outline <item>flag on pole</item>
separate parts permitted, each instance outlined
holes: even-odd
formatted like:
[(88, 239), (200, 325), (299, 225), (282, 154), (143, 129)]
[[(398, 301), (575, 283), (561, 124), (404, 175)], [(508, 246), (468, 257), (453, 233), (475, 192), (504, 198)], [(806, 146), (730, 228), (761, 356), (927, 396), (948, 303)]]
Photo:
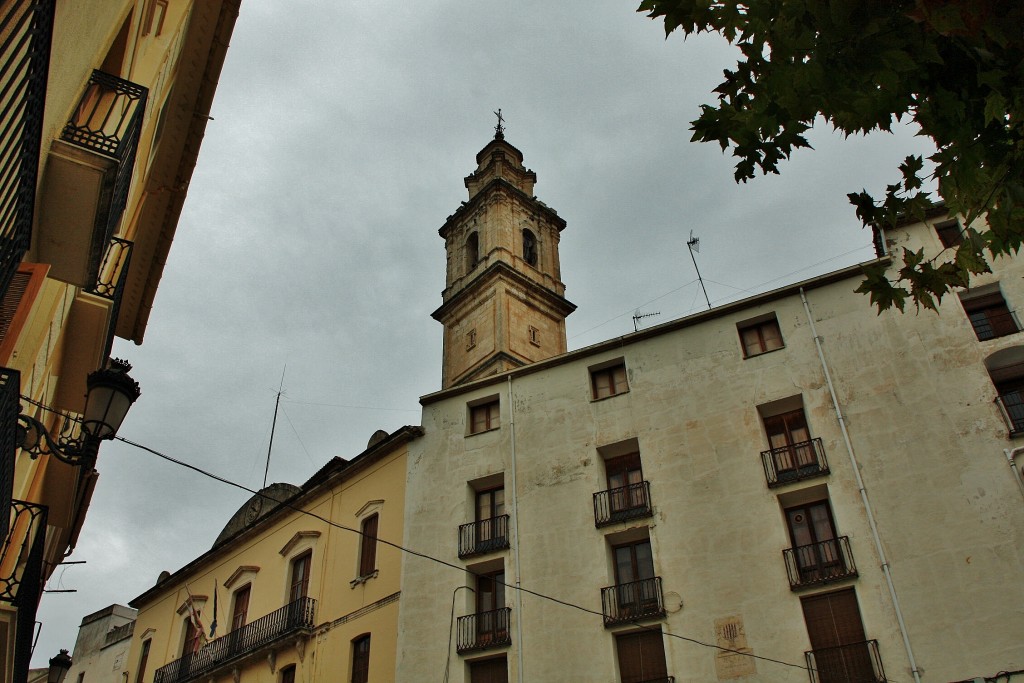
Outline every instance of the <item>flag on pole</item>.
[(215, 587), (213, 599), (213, 615), (210, 630), (209, 637), (212, 641), (215, 637), (217, 627), (218, 611), (218, 584), (215, 579)]
[(199, 613), (195, 608), (194, 599), (186, 582), (185, 588), (189, 597), (188, 604), (189, 617), (193, 628), (195, 632), (195, 640), (193, 646), (193, 653), (199, 651), (203, 645), (207, 644), (207, 638), (206, 633), (201, 621)]

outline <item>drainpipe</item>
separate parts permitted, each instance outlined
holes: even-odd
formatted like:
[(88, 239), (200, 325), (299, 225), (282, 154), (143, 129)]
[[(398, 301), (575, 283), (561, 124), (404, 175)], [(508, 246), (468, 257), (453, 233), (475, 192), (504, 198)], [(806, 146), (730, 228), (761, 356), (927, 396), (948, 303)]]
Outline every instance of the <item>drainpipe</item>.
[(520, 554), (519, 549), (517, 472), (515, 429), (515, 416), (512, 375), (507, 375), (511, 461), (510, 483), (512, 494), (511, 498), (513, 502), (512, 511), (512, 550), (514, 558), (515, 568), (516, 602), (517, 615), (516, 620), (517, 642), (517, 683), (523, 683), (523, 671), (524, 657), (522, 621), (523, 622)]
[(869, 524), (872, 537), (881, 563), (881, 567), (894, 609), (913, 677), (916, 683), (921, 683), (920, 673), (914, 657), (899, 601), (895, 589), (891, 574), (890, 567), (883, 548), (873, 512), (861, 474), (851, 441), (825, 358), (821, 342), (821, 338), (817, 335), (812, 314), (803, 287), (800, 287), (800, 295), (810, 327), (826, 382), (843, 437), (846, 449)]
[(1024, 446), (1008, 449), (1004, 449), (1004, 453), (1006, 457), (1017, 484), (1021, 491), (1022, 496), (1024, 496), (1024, 480), (1015, 462), (1015, 458), (1019, 453), (1024, 452)]

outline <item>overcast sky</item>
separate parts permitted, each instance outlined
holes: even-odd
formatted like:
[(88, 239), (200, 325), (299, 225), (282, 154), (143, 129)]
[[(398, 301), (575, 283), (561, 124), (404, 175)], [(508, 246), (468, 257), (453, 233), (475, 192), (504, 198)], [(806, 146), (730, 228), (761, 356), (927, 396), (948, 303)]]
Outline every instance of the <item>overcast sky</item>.
[[(276, 392), (285, 376), (268, 480), (300, 484), (334, 455), (349, 458), (362, 451), (373, 431), (420, 423), (418, 396), (440, 389), (442, 327), (428, 315), (441, 303), (446, 257), (438, 229), (468, 196), (462, 179), (475, 169), (475, 155), (493, 137), (494, 109), (503, 109), (507, 137), (538, 176), (535, 194), (567, 221), (560, 247), (565, 296), (579, 307), (567, 320), (570, 350), (633, 331), (633, 312), (661, 313), (644, 321), (655, 325), (706, 308), (685, 243), (691, 231), (700, 238), (699, 267), (715, 306), (873, 257), (869, 235), (857, 221), (845, 193), (863, 189), (880, 194), (904, 156), (929, 150), (911, 131), (846, 140), (823, 126), (777, 176), (735, 185), (731, 158), (714, 145), (690, 143), (688, 126), (736, 56), (720, 36), (664, 38), (663, 25), (634, 12), (637, 0), (432, 0), (324, 1), (243, 0), (200, 157), (142, 347), (118, 340), (113, 354), (131, 361), (143, 391), (120, 434), (255, 489), (262, 487)], [(208, 480), (118, 441), (101, 447), (98, 487), (77, 549), (70, 559), (87, 562), (58, 569), (46, 587), (78, 592), (45, 594), (38, 618), (44, 623), (33, 663), (41, 666), (61, 648), (72, 649), (82, 616), (116, 602), (124, 604), (153, 585), (161, 570), (176, 570), (206, 550), (248, 494)]]

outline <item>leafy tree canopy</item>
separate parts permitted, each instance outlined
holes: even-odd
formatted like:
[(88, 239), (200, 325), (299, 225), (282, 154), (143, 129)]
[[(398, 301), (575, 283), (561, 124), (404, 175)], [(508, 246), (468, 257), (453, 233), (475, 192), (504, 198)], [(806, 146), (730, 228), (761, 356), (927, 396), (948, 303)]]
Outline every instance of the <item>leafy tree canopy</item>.
[(810, 146), (805, 135), (819, 115), (845, 135), (890, 130), (894, 121), (912, 119), (938, 150), (929, 157), (939, 198), (921, 189), (928, 177), (922, 157), (909, 157), (899, 166), (899, 177), (878, 201), (864, 190), (847, 195), (865, 226), (893, 227), (908, 219), (921, 220), (938, 199), (967, 226), (964, 243), (927, 260), (921, 252), (903, 251), (903, 265), (890, 280), (882, 266), (870, 267), (860, 288), (881, 311), (894, 306), (903, 311), (908, 298), (917, 306), (934, 309), (947, 291), (968, 286), (971, 276), (989, 271), (990, 258), (1019, 251), (1024, 240), (1024, 3), (1019, 0), (668, 0), (643, 0), (638, 11), (664, 20), (667, 35), (678, 29), (687, 34), (717, 31), (740, 49), (742, 57), (717, 88), (718, 106), (703, 105), (692, 125), (693, 141), (716, 142), (736, 156), (735, 179), (744, 182), (758, 173), (779, 173), (778, 164), (797, 148)]

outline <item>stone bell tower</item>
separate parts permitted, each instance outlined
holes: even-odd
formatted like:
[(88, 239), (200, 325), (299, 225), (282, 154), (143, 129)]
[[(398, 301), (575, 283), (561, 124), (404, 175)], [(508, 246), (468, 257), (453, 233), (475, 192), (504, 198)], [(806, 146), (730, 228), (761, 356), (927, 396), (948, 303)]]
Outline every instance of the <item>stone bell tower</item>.
[(558, 243), (566, 222), (533, 195), (536, 174), (523, 166), (523, 153), (505, 141), (500, 117), (495, 136), (476, 156), (477, 169), (464, 179), (470, 196), (439, 230), (447, 251), (447, 272), (442, 305), (431, 315), (444, 325), (442, 388), (449, 387), (552, 357), (566, 351), (565, 319), (576, 307), (565, 299), (560, 274)]

